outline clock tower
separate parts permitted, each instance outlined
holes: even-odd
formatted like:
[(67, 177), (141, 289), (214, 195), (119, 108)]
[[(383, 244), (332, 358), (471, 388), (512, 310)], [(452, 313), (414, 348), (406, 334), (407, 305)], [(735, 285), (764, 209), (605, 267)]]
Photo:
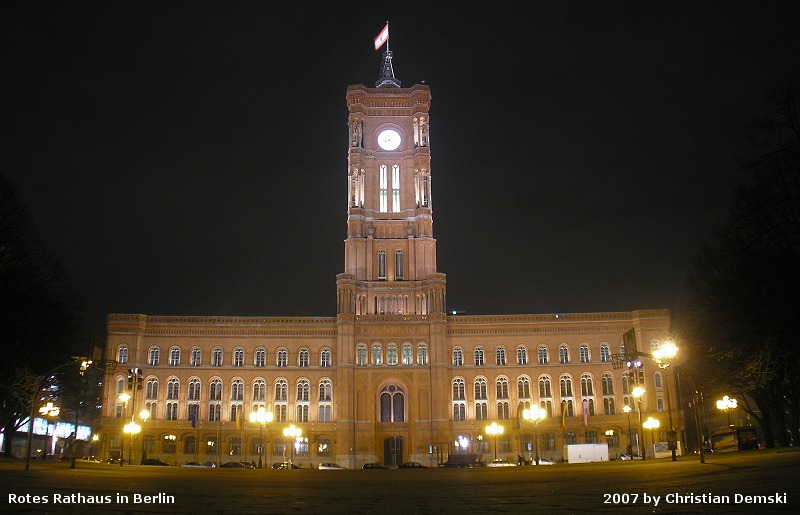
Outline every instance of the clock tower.
[(429, 126), (430, 88), (424, 84), (402, 89), (391, 71), (391, 52), (384, 55), (383, 72), (375, 88), (356, 85), (348, 87), (346, 98), (349, 114), (347, 237), (345, 241), (345, 271), (339, 277), (338, 313), (357, 315), (416, 315), (445, 314), (445, 279), (443, 274), (438, 274), (436, 264), (436, 243), (432, 232), (431, 169)]

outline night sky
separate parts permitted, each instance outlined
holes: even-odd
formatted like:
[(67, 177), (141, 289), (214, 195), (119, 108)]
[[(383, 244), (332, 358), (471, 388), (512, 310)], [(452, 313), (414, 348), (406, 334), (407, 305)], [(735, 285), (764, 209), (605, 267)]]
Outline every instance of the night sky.
[(587, 312), (679, 307), (685, 299), (684, 279), (702, 243), (725, 218), (734, 187), (746, 177), (738, 165), (749, 155), (745, 137), (752, 118), (764, 112), (764, 93), (783, 79), (797, 79), (800, 66), (800, 3), (793, 1), (562, 1), (462, 2), (445, 9), (434, 2), (17, 2), (0, 13), (3, 74), (2, 173), (16, 183), (43, 239), (69, 270), (69, 278), (84, 302), (85, 333), (103, 334), (106, 313), (140, 313), (152, 315), (334, 316), (336, 273), (342, 273), (346, 217), (347, 85), (375, 85), (381, 60), (372, 40), (389, 19), (395, 74), (405, 87), (425, 81), (432, 89), (431, 134), (434, 224), (439, 268), (448, 278), (448, 308), (475, 314)]

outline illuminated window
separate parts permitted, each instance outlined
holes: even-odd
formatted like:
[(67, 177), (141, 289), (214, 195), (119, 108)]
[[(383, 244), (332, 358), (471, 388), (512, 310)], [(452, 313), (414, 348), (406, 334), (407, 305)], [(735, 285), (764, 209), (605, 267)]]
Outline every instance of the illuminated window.
[(474, 383), (474, 387), (475, 397), (476, 400), (487, 400), (487, 381), (483, 378), (477, 378)]
[(257, 367), (265, 367), (266, 359), (266, 350), (263, 348), (256, 348), (254, 356), (254, 365)]
[(175, 347), (174, 347), (170, 349), (170, 366), (178, 366), (180, 363), (180, 349)]
[(357, 350), (356, 362), (357, 366), (365, 366), (367, 359), (367, 349), (365, 345), (358, 345)]
[(284, 379), (280, 379), (275, 382), (275, 402), (286, 402), (288, 394), (288, 382)]
[(221, 349), (219, 348), (215, 348), (212, 352), (212, 366), (215, 367), (221, 367), (222, 365), (223, 354)]
[(405, 406), (405, 398), (403, 390), (398, 386), (391, 384), (383, 388), (380, 395), (381, 422), (404, 422)]
[(148, 361), (149, 365), (154, 366), (158, 365), (159, 361), (159, 348), (157, 347), (152, 347), (149, 351), (149, 357)]
[(299, 351), (298, 365), (301, 367), (308, 367), (309, 365), (309, 352), (307, 349), (303, 349)]
[(603, 395), (614, 395), (613, 377), (608, 373), (604, 373), (601, 380), (602, 391)]
[(496, 350), (496, 365), (506, 365), (506, 356), (504, 347), (498, 347)]
[(190, 355), (190, 362), (191, 366), (200, 366), (201, 362), (202, 350), (198, 347), (192, 347)]
[(453, 365), (458, 367), (463, 366), (463, 356), (462, 349), (458, 348), (453, 349)]
[(517, 364), (519, 365), (523, 365), (527, 364), (527, 351), (525, 347), (526, 346), (518, 346), (517, 351)]
[(567, 397), (573, 397), (572, 381), (571, 377), (567, 375), (563, 375), (560, 379), (560, 394), (562, 398)]
[(550, 377), (546, 376), (542, 376), (539, 380), (539, 396), (542, 398), (552, 398), (552, 392), (551, 381)]
[(395, 344), (389, 344), (387, 348), (387, 364), (392, 366), (397, 365), (397, 349)]
[(172, 379), (168, 381), (167, 389), (167, 393), (166, 400), (178, 400), (179, 396), (179, 392), (180, 384), (177, 379)]
[(483, 348), (479, 347), (477, 347), (474, 352), (474, 356), (475, 366), (483, 366), (484, 364), (484, 352)]
[(397, 165), (392, 165), (392, 212), (400, 212), (400, 167)]
[(580, 362), (583, 363), (587, 363), (590, 361), (589, 354), (589, 349), (588, 345), (584, 344), (582, 344), (579, 349), (580, 355)]
[(178, 420), (178, 402), (166, 402), (166, 414), (165, 416), (166, 420)]
[(377, 366), (382, 364), (382, 350), (379, 344), (372, 347), (372, 365)]
[(154, 378), (151, 378), (147, 380), (145, 392), (146, 392), (146, 399), (157, 399), (158, 395), (158, 380)]
[(454, 380), (452, 384), (453, 390), (453, 400), (466, 400), (465, 391), (465, 383), (463, 379), (458, 378)]
[(320, 356), (320, 366), (323, 367), (330, 367), (331, 365), (331, 353), (330, 349), (322, 349)]
[(600, 347), (600, 352), (601, 362), (609, 362), (610, 360), (610, 349), (608, 345), (609, 344), (602, 344)]
[(231, 401), (242, 401), (243, 399), (244, 384), (241, 379), (237, 379), (232, 382), (231, 387)]
[(496, 399), (508, 399), (509, 396), (508, 391), (508, 379), (504, 377), (501, 377), (496, 380)]
[(210, 381), (209, 394), (209, 401), (220, 401), (222, 397), (222, 381), (218, 379)]
[(380, 165), (379, 170), (379, 212), (388, 212), (388, 201), (387, 192), (388, 184), (387, 169), (386, 165)]
[(381, 250), (377, 253), (378, 265), (378, 280), (386, 280), (386, 255), (385, 251)]
[(531, 395), (530, 394), (530, 381), (528, 377), (523, 377), (518, 378), (518, 397), (520, 400), (525, 399), (530, 399)]
[(581, 393), (583, 397), (590, 396), (594, 396), (593, 389), (593, 382), (592, 377), (585, 373), (581, 378)]
[(404, 279), (404, 265), (403, 252), (399, 250), (395, 251), (395, 280), (399, 281)]
[(296, 400), (299, 402), (309, 402), (309, 381), (305, 379), (300, 379), (297, 384), (297, 393)]
[(510, 418), (509, 402), (503, 401), (497, 403), (498, 413), (498, 419), (506, 420)]
[(276, 355), (277, 361), (277, 367), (287, 367), (288, 363), (288, 353), (286, 348), (279, 348)]
[(563, 364), (569, 363), (569, 351), (567, 345), (563, 345), (559, 347), (559, 362)]
[(402, 365), (413, 365), (413, 359), (412, 355), (414, 350), (410, 344), (404, 344), (402, 350)]
[(117, 360), (118, 363), (124, 364), (128, 362), (128, 349), (127, 345), (121, 345), (118, 349)]
[(427, 346), (423, 344), (418, 346), (417, 351), (417, 365), (427, 365)]
[(476, 416), (476, 420), (488, 420), (488, 402), (477, 402), (475, 406)]
[(262, 379), (256, 379), (253, 384), (253, 402), (261, 402), (265, 401), (266, 391), (266, 382)]
[(549, 360), (548, 352), (548, 348), (545, 346), (540, 346), (538, 349), (538, 360), (539, 364), (543, 365), (548, 364)]

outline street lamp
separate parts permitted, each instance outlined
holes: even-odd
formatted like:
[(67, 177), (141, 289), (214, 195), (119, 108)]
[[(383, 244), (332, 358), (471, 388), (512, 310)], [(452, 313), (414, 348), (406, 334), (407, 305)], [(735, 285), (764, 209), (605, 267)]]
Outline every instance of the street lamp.
[[(623, 411), (627, 414), (628, 422), (627, 445), (627, 454), (633, 458), (632, 448), (631, 441), (631, 432), (632, 434), (630, 415), (632, 408), (631, 406), (627, 404), (623, 406)], [(637, 439), (638, 441), (638, 434)]]
[[(659, 420), (655, 419), (652, 417), (648, 417), (648, 419), (643, 423), (642, 427), (650, 430), (651, 436), (651, 441), (653, 445), (653, 457), (655, 457), (655, 443), (654, 439), (653, 430), (659, 428), (660, 424)], [(645, 453), (646, 455), (646, 450)]]
[(494, 436), (494, 459), (497, 460), (497, 441), (498, 435), (502, 435), (504, 431), (504, 427), (499, 425), (495, 422), (492, 422), (492, 424), (486, 426), (486, 433), (490, 435)]
[(291, 469), (293, 466), (293, 460), (294, 446), (296, 441), (301, 437), (302, 433), (302, 429), (293, 425), (283, 429), (283, 434), (285, 438), (290, 438), (292, 443), (292, 447), (290, 447), (290, 451), (289, 468)]
[[(50, 418), (54, 418), (58, 416), (60, 412), (60, 408), (52, 403), (53, 402), (49, 402), (44, 406), (40, 407), (39, 411), (42, 416), (44, 416), (47, 423), (46, 436), (49, 432), (50, 424)], [(52, 442), (48, 444), (52, 452)], [(45, 456), (49, 454), (46, 449)], [(32, 423), (33, 421), (29, 422)]]
[(734, 410), (737, 409), (738, 403), (736, 399), (730, 398), (726, 395), (720, 400), (716, 401), (716, 408), (727, 413), (727, 417), (728, 427), (732, 427), (730, 416), (730, 410)]
[[(123, 404), (123, 420), (127, 412), (128, 401), (132, 398), (127, 392), (123, 392), (118, 398)], [(124, 466), (123, 465), (124, 459), (124, 436), (120, 441), (120, 467)], [(123, 426), (123, 433), (124, 433), (127, 426)]]
[(664, 369), (664, 386), (667, 396), (667, 405), (669, 420), (668, 444), (671, 451), (672, 461), (677, 461), (676, 453), (677, 445), (677, 438), (673, 423), (671, 404), (671, 399), (669, 387), (667, 380), (668, 374), (668, 369), (673, 359), (678, 351), (678, 347), (671, 341), (666, 341), (653, 351), (652, 355), (659, 368)]
[(263, 433), (264, 425), (272, 422), (274, 413), (266, 411), (263, 406), (259, 406), (257, 410), (250, 413), (250, 419), (251, 423), (258, 423), (260, 427), (260, 448), (258, 466), (259, 469), (263, 468), (263, 456), (264, 446)]
[[(146, 409), (144, 409), (140, 412), (139, 416), (142, 420), (142, 430), (144, 427), (144, 425), (151, 416), (150, 412)], [(143, 434), (142, 437), (142, 443), (141, 460), (141, 464), (144, 464), (146, 459), (145, 446), (145, 439)]]
[[(639, 428), (643, 427), (642, 426), (641, 398), (645, 392), (644, 388), (638, 386), (633, 389), (631, 393), (635, 397), (637, 404), (637, 408), (639, 420)], [(639, 446), (639, 453), (641, 454), (642, 460), (646, 460), (646, 453), (642, 451), (641, 446)], [(639, 440), (639, 433), (640, 429), (637, 429), (637, 440)]]
[(536, 465), (539, 465), (540, 459), (538, 449), (538, 423), (546, 417), (547, 413), (545, 409), (538, 407), (533, 407), (535, 408), (523, 410), (523, 418), (533, 424), (534, 428), (534, 452), (535, 456), (534, 461)]
[[(125, 425), (123, 429), (124, 433), (130, 434), (129, 459), (129, 463), (132, 463), (132, 452), (134, 435), (139, 433), (141, 430), (141, 426), (137, 424), (133, 421)], [(121, 459), (122, 462), (122, 456)]]

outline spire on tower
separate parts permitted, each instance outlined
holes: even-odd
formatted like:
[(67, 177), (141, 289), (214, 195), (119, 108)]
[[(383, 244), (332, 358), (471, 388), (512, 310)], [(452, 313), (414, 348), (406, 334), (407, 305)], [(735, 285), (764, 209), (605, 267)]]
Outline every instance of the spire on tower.
[(383, 56), (380, 74), (378, 81), (376, 83), (376, 88), (387, 87), (385, 88), (394, 87), (401, 88), (401, 82), (395, 78), (392, 65), (392, 52), (387, 49), (387, 50), (383, 52)]

